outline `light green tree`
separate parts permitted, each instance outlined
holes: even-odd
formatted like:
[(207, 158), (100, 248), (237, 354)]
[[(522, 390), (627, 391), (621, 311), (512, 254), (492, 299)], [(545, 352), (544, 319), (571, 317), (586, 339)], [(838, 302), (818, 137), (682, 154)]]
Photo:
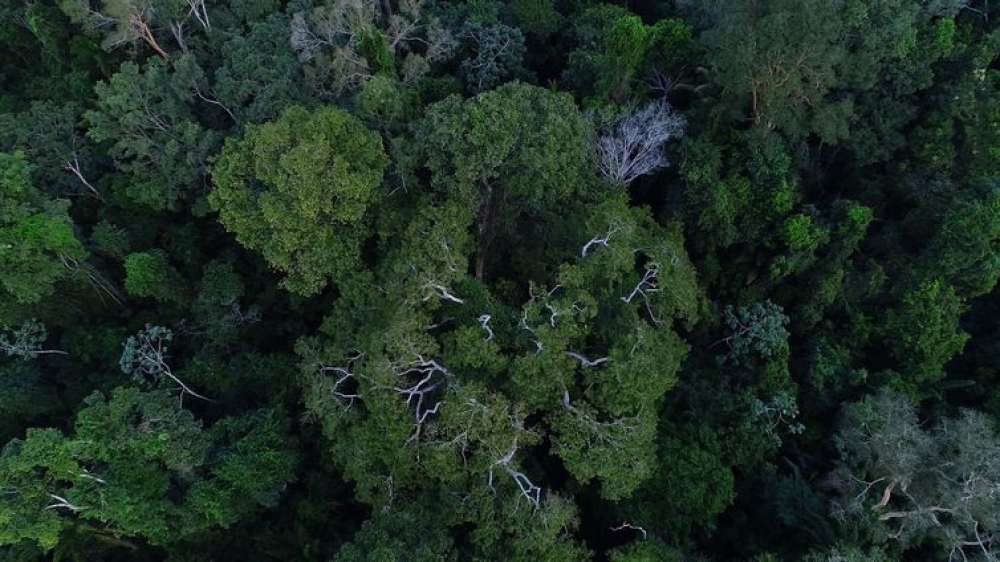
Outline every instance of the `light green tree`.
[(347, 113), (332, 107), (311, 112), (301, 107), (291, 107), (277, 120), (266, 124), (249, 126), (242, 137), (229, 139), (212, 172), (214, 187), (208, 201), (219, 213), (220, 221), (246, 248), (258, 251), (272, 267), (286, 274), (282, 284), (291, 291), (306, 296), (319, 292), (331, 280), (339, 283), (361, 265), (360, 246), (369, 237), (372, 208), (380, 202), (382, 174), (388, 163), (380, 138)]

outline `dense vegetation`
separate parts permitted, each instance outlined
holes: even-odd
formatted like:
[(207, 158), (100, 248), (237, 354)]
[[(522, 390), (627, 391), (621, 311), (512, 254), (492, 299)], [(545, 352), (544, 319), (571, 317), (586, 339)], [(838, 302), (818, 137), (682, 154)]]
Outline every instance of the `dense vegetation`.
[(1000, 550), (1000, 2), (976, 0), (7, 0), (0, 10), (0, 561), (498, 561), (997, 562)]

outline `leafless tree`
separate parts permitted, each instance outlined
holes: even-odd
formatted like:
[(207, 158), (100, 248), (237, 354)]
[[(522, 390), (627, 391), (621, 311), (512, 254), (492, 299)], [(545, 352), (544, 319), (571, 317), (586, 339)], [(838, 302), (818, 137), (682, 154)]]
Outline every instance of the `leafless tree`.
[[(354, 371), (354, 364), (363, 358), (364, 354), (360, 352), (349, 358), (344, 366), (321, 366), (319, 370), (321, 374), (334, 374), (337, 378), (331, 390), (334, 397), (343, 405), (345, 409), (350, 409), (356, 401), (363, 398), (358, 387), (358, 378)], [(355, 390), (352, 391), (346, 390), (349, 383), (353, 383)]]
[(207, 31), (211, 31), (211, 25), (205, 0), (186, 0), (190, 8), (189, 15), (193, 16), (202, 26)]
[(407, 405), (414, 407), (415, 431), (407, 441), (408, 443), (419, 439), (424, 424), (430, 416), (438, 413), (443, 401), (432, 398), (433, 393), (444, 385), (451, 372), (434, 359), (427, 359), (418, 354), (414, 361), (393, 364), (393, 369), (399, 382), (393, 387), (394, 391), (404, 397)]
[(845, 454), (845, 463), (831, 475), (828, 484), (844, 494), (841, 501), (835, 504), (834, 515), (843, 518), (858, 516), (865, 511), (874, 512), (878, 520), (885, 524), (888, 536), (904, 545), (930, 537), (942, 547), (949, 561), (983, 560), (996, 562), (1000, 553), (993, 548), (1000, 538), (1000, 522), (996, 514), (997, 499), (1000, 495), (1000, 443), (991, 420), (981, 412), (965, 411), (958, 418), (946, 418), (933, 428), (923, 428), (912, 403), (904, 396), (883, 392), (846, 409), (845, 426), (838, 435), (838, 442)]
[(626, 186), (639, 177), (653, 172), (669, 165), (664, 149), (666, 143), (682, 134), (686, 122), (665, 100), (657, 100), (626, 116), (613, 125), (609, 131), (598, 139), (596, 149), (598, 162), (601, 173), (615, 185)]
[(81, 262), (75, 258), (65, 255), (60, 255), (59, 258), (64, 267), (72, 273), (83, 276), (91, 286), (97, 290), (102, 298), (106, 296), (120, 306), (124, 306), (125, 302), (125, 298), (117, 288), (102, 274), (93, 266), (85, 262)]
[(641, 526), (637, 526), (632, 524), (628, 522), (622, 522), (621, 524), (615, 527), (611, 527), (610, 530), (612, 531), (633, 530), (640, 532), (643, 538), (647, 540), (648, 536), (646, 529)]
[(464, 300), (452, 294), (448, 288), (436, 282), (426, 282), (424, 288), (428, 293), (423, 300), (427, 301), (434, 297), (460, 304), (464, 304)]
[(72, 160), (68, 159), (64, 162), (64, 170), (65, 170), (73, 174), (90, 192), (93, 196), (99, 200), (102, 199), (101, 193), (87, 180), (82, 171), (77, 152), (73, 151), (71, 155)]

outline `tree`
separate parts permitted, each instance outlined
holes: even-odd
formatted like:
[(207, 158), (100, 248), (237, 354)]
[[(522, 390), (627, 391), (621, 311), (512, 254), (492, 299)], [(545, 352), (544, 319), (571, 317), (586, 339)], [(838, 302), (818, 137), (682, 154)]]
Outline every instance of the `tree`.
[(601, 136), (597, 142), (598, 163), (602, 174), (615, 185), (626, 186), (639, 177), (649, 174), (669, 165), (664, 150), (664, 144), (683, 132), (685, 121), (681, 116), (675, 113), (666, 101), (660, 100), (653, 102), (621, 119), (611, 127), (607, 134)]
[(185, 298), (183, 287), (183, 280), (178, 272), (168, 261), (165, 253), (160, 250), (147, 251), (149, 252), (131, 253), (124, 260), (125, 274), (125, 288), (131, 296), (152, 298), (162, 302), (183, 302)]
[(33, 359), (43, 355), (53, 354), (66, 355), (64, 351), (42, 348), (48, 336), (45, 326), (33, 319), (23, 323), (19, 328), (11, 330), (9, 334), (6, 326), (0, 326), (0, 351), (8, 356), (26, 359)]
[(795, 137), (809, 133), (822, 108), (830, 107), (824, 98), (837, 81), (836, 68), (843, 59), (846, 50), (841, 42), (842, 24), (837, 4), (816, 0), (805, 3), (788, 0), (770, 0), (763, 2), (748, 0), (729, 4), (720, 15), (718, 25), (702, 36), (710, 51), (709, 57), (714, 73), (713, 78), (740, 109), (748, 108), (750, 121), (766, 128), (778, 128)]
[(306, 79), (322, 99), (337, 98), (354, 91), (374, 76), (381, 74), (400, 75), (408, 82), (418, 79), (428, 72), (431, 64), (448, 60), (458, 43), (452, 32), (441, 25), (434, 13), (432, 2), (408, 0), (399, 3), (398, 10), (393, 10), (390, 3), (379, 3), (372, 0), (348, 0), (315, 6), (310, 10), (296, 12), (292, 14), (290, 42), (305, 67)]
[(212, 175), (215, 187), (208, 199), (223, 225), (248, 249), (259, 251), (271, 266), (287, 275), (281, 283), (291, 291), (306, 296), (319, 292), (329, 281), (340, 282), (361, 264), (360, 246), (368, 236), (368, 221), (381, 196), (379, 189), (388, 160), (383, 149), (381, 139), (344, 111), (332, 107), (311, 112), (299, 107), (291, 107), (278, 120), (262, 125), (249, 125), (242, 137), (229, 140), (214, 167)]
[(142, 537), (154, 544), (165, 544), (217, 527), (229, 527), (261, 506), (273, 506), (285, 486), (293, 477), (297, 460), (290, 448), (284, 417), (273, 411), (252, 412), (236, 418), (226, 418), (207, 429), (165, 391), (142, 392), (132, 388), (118, 388), (109, 399), (97, 393), (88, 398), (77, 416), (73, 433), (65, 436), (53, 429), (30, 430), (24, 440), (15, 439), (0, 453), (0, 470), (5, 486), (0, 497), (0, 544), (7, 545), (30, 539), (46, 549), (54, 547), (61, 531), (76, 520), (89, 523), (89, 532), (106, 536)]
[(670, 62), (662, 60), (653, 62), (655, 58), (668, 59), (672, 56), (683, 57), (691, 39), (691, 29), (676, 20), (663, 19), (651, 26), (645, 25), (641, 18), (619, 5), (602, 3), (587, 9), (574, 19), (573, 34), (578, 46), (569, 56), (568, 67), (563, 75), (563, 81), (573, 85), (592, 102), (599, 105), (610, 102), (621, 103), (627, 100), (639, 78), (655, 78), (656, 73), (669, 72), (672, 68), (650, 68), (653, 64)]
[(512, 231), (520, 217), (538, 213), (574, 196), (586, 196), (591, 187), (589, 179), (591, 160), (588, 149), (592, 130), (569, 96), (520, 83), (510, 83), (465, 101), (453, 96), (431, 106), (415, 132), (424, 164), (430, 170), (432, 187), (477, 209), (477, 227), (478, 249), (475, 268), (477, 278), (482, 279), (486, 273), (493, 245), (497, 238)]
[(964, 303), (958, 298), (953, 288), (939, 281), (933, 281), (922, 285), (904, 294), (898, 306), (889, 312), (885, 326), (885, 334), (891, 355), (900, 364), (901, 378), (897, 381), (898, 389), (916, 393), (926, 390), (927, 386), (943, 378), (945, 364), (963, 349), (969, 336), (959, 328), (959, 318), (965, 309)]
[(175, 385), (180, 391), (181, 400), (185, 394), (207, 401), (211, 400), (193, 390), (174, 374), (168, 362), (169, 354), (169, 345), (173, 338), (173, 332), (166, 328), (148, 325), (134, 336), (130, 336), (125, 342), (120, 360), (120, 367), (123, 373), (132, 376), (137, 382), (154, 386), (161, 386), (165, 383)]
[(43, 186), (48, 193), (59, 195), (84, 195), (100, 199), (103, 195), (91, 180), (95, 178), (96, 156), (94, 148), (78, 129), (83, 109), (76, 103), (57, 104), (51, 101), (38, 101), (31, 104), (29, 109), (21, 113), (4, 115), (9, 119), (0, 118), (6, 137), (0, 143), (0, 150), (21, 150), (33, 165), (32, 172), (37, 184)]
[(523, 34), (517, 29), (503, 24), (487, 25), (474, 21), (467, 21), (458, 34), (471, 54), (461, 62), (460, 73), (466, 85), (466, 89), (474, 93), (479, 93), (493, 88), (506, 80), (523, 73), (522, 60), (525, 51)]
[(67, 265), (68, 260), (84, 260), (88, 253), (76, 236), (73, 223), (68, 213), (69, 203), (64, 200), (54, 200), (45, 196), (33, 186), (30, 180), (31, 167), (20, 153), (0, 154), (0, 272), (0, 286), (9, 301), (7, 306), (16, 303), (26, 305), (34, 304), (53, 294), (58, 283), (70, 276), (71, 270)]
[(662, 433), (668, 436), (659, 444), (654, 475), (640, 489), (638, 500), (621, 508), (624, 519), (655, 535), (665, 537), (685, 537), (698, 528), (707, 525), (711, 526), (716, 517), (735, 501), (734, 474), (724, 458), (723, 445), (710, 429), (689, 426), (671, 427)]
[(109, 152), (119, 169), (128, 174), (130, 180), (117, 187), (126, 198), (141, 206), (156, 210), (176, 209), (180, 201), (188, 197), (206, 171), (208, 156), (217, 148), (218, 134), (203, 128), (194, 117), (192, 106), (196, 96), (197, 76), (201, 71), (190, 57), (182, 57), (174, 66), (157, 59), (149, 61), (143, 68), (131, 62), (124, 63), (110, 79), (96, 84), (97, 109), (86, 112), (84, 116), (89, 126), (87, 136), (99, 143), (109, 142)]
[(715, 344), (726, 343), (730, 351), (724, 358), (737, 363), (750, 363), (756, 357), (767, 359), (786, 349), (789, 334), (785, 327), (790, 321), (779, 306), (768, 301), (738, 308), (727, 306), (724, 312), (730, 335)]
[(937, 547), (942, 557), (953, 560), (971, 557), (989, 560), (996, 558), (992, 542), (999, 525), (994, 499), (1000, 484), (1000, 443), (992, 421), (979, 412), (965, 410), (956, 418), (944, 418), (933, 428), (922, 427), (912, 403), (903, 396), (886, 390), (847, 407), (837, 441), (843, 461), (835, 479), (843, 494), (838, 515), (847, 518), (866, 518), (871, 511), (874, 524), (885, 528), (887, 538), (906, 547), (928, 541)]
[(254, 24), (246, 35), (234, 35), (220, 48), (225, 60), (216, 73), (213, 90), (221, 107), (232, 112), (241, 123), (260, 123), (276, 119), (285, 107), (304, 101), (302, 70), (288, 41), (290, 27), (289, 18), (275, 14), (263, 21)]
[(169, 55), (161, 44), (162, 38), (157, 37), (168, 28), (174, 34), (174, 38), (183, 45), (183, 20), (192, 15), (206, 31), (211, 27), (205, 0), (101, 0), (99, 9), (93, 9), (87, 0), (60, 0), (60, 6), (70, 18), (92, 32), (103, 32), (105, 36), (101, 46), (108, 50), (126, 46), (136, 47), (139, 42), (144, 43), (163, 59), (170, 59)]

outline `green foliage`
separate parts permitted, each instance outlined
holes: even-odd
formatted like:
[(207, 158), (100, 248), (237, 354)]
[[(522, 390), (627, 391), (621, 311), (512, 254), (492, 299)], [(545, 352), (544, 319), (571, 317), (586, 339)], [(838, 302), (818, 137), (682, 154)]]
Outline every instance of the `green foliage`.
[(935, 428), (923, 428), (912, 403), (901, 395), (885, 391), (847, 407), (838, 441), (842, 457), (839, 479), (842, 493), (841, 505), (845, 518), (868, 519), (867, 513), (875, 512), (871, 524), (883, 529), (904, 546), (929, 542), (944, 557), (950, 552), (982, 551), (987, 546), (980, 540), (984, 533), (992, 533), (997, 524), (995, 506), (992, 497), (1000, 472), (997, 457), (1000, 446), (994, 421), (978, 411), (963, 410), (957, 418), (942, 418)]
[(6, 298), (14, 303), (33, 304), (52, 295), (58, 283), (70, 275), (63, 259), (82, 260), (87, 256), (86, 251), (76, 236), (72, 220), (68, 215), (68, 201), (50, 199), (37, 190), (30, 181), (30, 167), (21, 153), (7, 154), (0, 153), (0, 272), (0, 285)]
[(25, 440), (13, 440), (0, 455), (0, 470), (6, 486), (0, 509), (0, 520), (4, 522), (0, 545), (31, 539), (47, 550), (55, 546), (59, 533), (76, 518), (108, 526), (115, 534), (142, 537), (157, 545), (216, 526), (227, 527), (263, 506), (273, 506), (284, 485), (292, 478), (296, 463), (281, 416), (274, 412), (259, 412), (224, 420), (207, 430), (188, 412), (179, 408), (172, 394), (160, 391), (147, 393), (121, 387), (108, 399), (98, 393), (88, 398), (77, 416), (73, 434), (65, 437), (55, 430), (30, 430)]
[(288, 41), (290, 31), (288, 18), (275, 14), (261, 22), (253, 24), (247, 35), (234, 35), (220, 48), (226, 59), (216, 73), (214, 88), (219, 103), (230, 111), (243, 123), (260, 123), (277, 118), (286, 106), (302, 102), (302, 77), (301, 70)]
[(725, 461), (722, 447), (717, 437), (708, 428), (684, 427), (669, 427), (659, 447), (656, 472), (642, 491), (641, 498), (634, 506), (626, 506), (625, 511), (630, 517), (634, 513), (635, 523), (664, 536), (684, 537), (698, 527), (711, 524), (720, 513), (732, 503), (735, 494), (733, 473)]
[(152, 298), (162, 302), (174, 302), (183, 301), (184, 297), (183, 282), (177, 270), (168, 262), (166, 254), (159, 250), (128, 254), (124, 261), (125, 275), (125, 288), (130, 295), (136, 297)]
[(730, 304), (724, 311), (725, 321), (730, 333), (721, 343), (726, 343), (730, 351), (725, 357), (733, 362), (746, 364), (756, 358), (769, 359), (787, 348), (788, 331), (784, 328), (790, 321), (779, 306), (771, 302), (767, 302), (733, 308)]
[[(604, 3), (592, 0), (33, 0), (0, 5), (0, 561), (501, 561), (527, 562), (994, 560), (997, 555), (1000, 269), (1000, 4), (973, 0), (691, 0)], [(661, 151), (681, 123), (686, 139)]]
[(468, 48), (472, 54), (460, 64), (460, 74), (468, 90), (474, 93), (482, 92), (493, 88), (499, 84), (523, 72), (521, 65), (524, 52), (524, 38), (519, 29), (500, 24), (486, 26), (471, 20), (462, 27), (461, 36), (468, 37)]
[(119, 169), (130, 177), (126, 185), (120, 187), (121, 195), (140, 206), (154, 210), (176, 209), (181, 199), (187, 198), (206, 171), (208, 157), (218, 146), (218, 135), (198, 123), (192, 108), (202, 71), (192, 58), (183, 58), (172, 66), (155, 58), (142, 67), (126, 61), (109, 80), (96, 83), (97, 109), (85, 112), (84, 116), (89, 126), (87, 135), (97, 143), (108, 143), (108, 152)]
[(891, 353), (900, 366), (900, 378), (896, 380), (897, 387), (912, 393), (919, 392), (944, 376), (944, 365), (964, 348), (969, 336), (958, 327), (958, 319), (966, 307), (953, 288), (938, 281), (932, 281), (904, 294), (898, 308), (889, 311), (885, 326), (886, 338), (891, 344)]
[(656, 72), (667, 72), (674, 63), (681, 62), (689, 50), (692, 37), (691, 28), (678, 20), (663, 20), (652, 26), (645, 25), (641, 19), (621, 6), (610, 4), (597, 4), (576, 18), (574, 34), (579, 47), (570, 54), (564, 79), (598, 103), (625, 101), (639, 79), (649, 78), (641, 73)]
[(247, 248), (261, 252), (271, 266), (287, 274), (282, 284), (291, 291), (304, 295), (317, 294), (331, 279), (338, 282), (360, 265), (360, 246), (367, 237), (369, 210), (379, 202), (381, 178), (387, 162), (380, 139), (345, 112), (332, 108), (310, 112), (297, 106), (285, 111), (277, 121), (258, 126), (250, 125), (243, 137), (229, 139), (213, 170), (214, 189), (208, 199), (227, 229)]

